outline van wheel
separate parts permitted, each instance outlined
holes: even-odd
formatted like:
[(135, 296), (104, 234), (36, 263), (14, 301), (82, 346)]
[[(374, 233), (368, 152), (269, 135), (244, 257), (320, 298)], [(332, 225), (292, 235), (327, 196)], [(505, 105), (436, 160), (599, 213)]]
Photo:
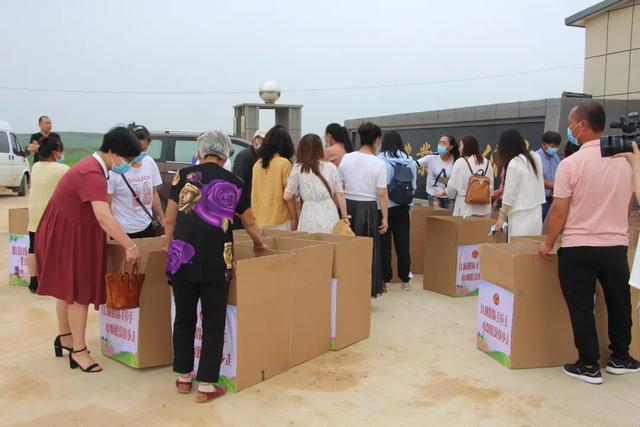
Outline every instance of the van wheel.
[(18, 188), (18, 196), (26, 196), (28, 183), (28, 180), (26, 175), (23, 175), (20, 185)]

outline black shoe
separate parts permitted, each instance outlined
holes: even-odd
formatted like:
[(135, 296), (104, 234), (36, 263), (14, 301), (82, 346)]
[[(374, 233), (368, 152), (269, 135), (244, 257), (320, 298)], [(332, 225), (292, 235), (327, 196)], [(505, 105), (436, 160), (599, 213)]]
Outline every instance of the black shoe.
[(590, 367), (585, 366), (584, 364), (579, 361), (574, 364), (564, 364), (564, 372), (568, 375), (575, 378), (579, 379), (591, 384), (601, 384), (603, 382), (599, 366), (595, 365)]
[(629, 355), (628, 360), (624, 360), (611, 357), (606, 366), (606, 371), (611, 374), (617, 375), (621, 375), (631, 373), (636, 373), (640, 372), (640, 362)]
[(31, 277), (29, 285), (29, 289), (32, 294), (35, 294), (37, 291), (38, 285), (38, 281), (36, 277)]

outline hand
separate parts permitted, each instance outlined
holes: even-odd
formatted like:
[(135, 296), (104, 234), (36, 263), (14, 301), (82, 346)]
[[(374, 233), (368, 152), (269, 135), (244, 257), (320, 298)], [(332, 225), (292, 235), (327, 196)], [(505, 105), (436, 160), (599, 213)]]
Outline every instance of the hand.
[(349, 217), (345, 217), (340, 220), (345, 223), (348, 226), (350, 226), (350, 221)]
[(128, 249), (127, 249), (125, 253), (126, 257), (126, 262), (127, 264), (131, 264), (133, 266), (137, 265), (141, 257), (139, 250), (137, 246), (134, 246)]
[(268, 248), (261, 240), (259, 242), (255, 242), (254, 240), (254, 253), (258, 256), (263, 252), (269, 249)]
[(292, 220), (291, 223), (291, 230), (289, 231), (297, 231), (298, 227), (299, 220)]
[(499, 232), (503, 232), (504, 220), (498, 219), (495, 224), (496, 230)]
[(545, 241), (546, 242), (541, 243), (539, 249), (539, 253), (544, 259), (549, 260), (552, 258), (548, 255), (550, 253), (553, 248), (553, 246), (549, 244)]
[(29, 150), (31, 153), (35, 153), (39, 151), (39, 145), (34, 139), (29, 145)]
[(434, 193), (434, 196), (437, 197), (444, 197), (446, 195), (445, 191), (438, 191)]
[(640, 171), (640, 151), (635, 141), (631, 143), (633, 148), (633, 153), (621, 153), (613, 156), (613, 158), (626, 158), (629, 163), (634, 171)]
[(386, 233), (388, 229), (388, 223), (386, 218), (383, 218), (379, 227), (378, 230), (381, 235)]

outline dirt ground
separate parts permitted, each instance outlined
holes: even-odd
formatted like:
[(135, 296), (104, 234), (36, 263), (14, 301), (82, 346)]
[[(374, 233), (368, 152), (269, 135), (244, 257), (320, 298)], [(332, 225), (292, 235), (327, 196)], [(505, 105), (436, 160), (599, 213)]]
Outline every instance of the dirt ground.
[[(53, 357), (52, 343), (56, 333), (54, 305), (51, 299), (30, 295), (27, 289), (8, 286), (7, 255), (0, 257), (0, 270), (4, 275), (0, 283), (0, 425), (27, 426), (109, 426), (130, 425), (177, 426), (422, 426), (430, 425), (553, 426), (640, 426), (640, 375), (617, 377), (604, 374), (605, 385), (589, 385), (565, 376), (559, 368), (512, 371), (505, 368), (475, 348), (476, 298), (454, 299), (421, 290), (421, 276), (414, 278), (414, 290), (402, 292), (396, 284), (386, 295), (372, 302), (372, 329), (370, 338), (339, 352), (329, 353), (256, 386), (208, 404), (194, 404), (194, 395), (186, 396), (176, 394), (170, 367), (142, 370), (134, 370), (99, 355), (98, 313), (91, 310), (88, 328), (89, 346), (104, 369), (103, 373), (90, 375), (69, 369), (67, 360)], [(0, 195), (0, 253), (7, 253), (7, 208), (26, 206), (26, 198)]]

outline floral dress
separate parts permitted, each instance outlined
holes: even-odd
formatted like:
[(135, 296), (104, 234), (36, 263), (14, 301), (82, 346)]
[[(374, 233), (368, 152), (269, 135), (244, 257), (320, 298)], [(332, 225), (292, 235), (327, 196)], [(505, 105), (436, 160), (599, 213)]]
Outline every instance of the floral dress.
[(215, 163), (205, 163), (181, 169), (175, 176), (169, 197), (178, 204), (178, 212), (173, 239), (169, 245), (167, 264), (165, 270), (170, 279), (180, 272), (188, 282), (214, 284), (224, 284), (230, 282), (233, 265), (233, 242), (232, 225), (244, 211), (250, 207), (249, 197), (241, 180)]
[(331, 195), (320, 178), (310, 171), (302, 173), (300, 164), (296, 164), (292, 170), (287, 183), (286, 191), (302, 198), (303, 204), (298, 227), (298, 231), (313, 233), (331, 233), (339, 219), (338, 210), (332, 196), (336, 193), (340, 193), (344, 191), (338, 175), (338, 169), (333, 163), (320, 161), (320, 172), (325, 179), (331, 190)]

